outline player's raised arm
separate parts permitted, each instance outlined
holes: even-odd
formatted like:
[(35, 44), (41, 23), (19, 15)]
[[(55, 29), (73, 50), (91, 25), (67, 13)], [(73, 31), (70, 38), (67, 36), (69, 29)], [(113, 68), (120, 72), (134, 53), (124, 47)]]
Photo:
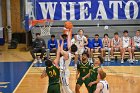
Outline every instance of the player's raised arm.
[(69, 50), (71, 46), (71, 41), (72, 29), (69, 29), (68, 37), (67, 41), (68, 47)]

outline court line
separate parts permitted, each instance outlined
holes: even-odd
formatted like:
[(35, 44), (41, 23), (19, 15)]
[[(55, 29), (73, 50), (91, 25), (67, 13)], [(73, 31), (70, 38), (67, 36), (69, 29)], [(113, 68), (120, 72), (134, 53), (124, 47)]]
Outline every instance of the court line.
[(18, 88), (24, 79), (25, 77), (26, 76), (33, 65), (33, 62), (26, 72), (16, 87), (13, 92), (14, 93), (15, 93)]

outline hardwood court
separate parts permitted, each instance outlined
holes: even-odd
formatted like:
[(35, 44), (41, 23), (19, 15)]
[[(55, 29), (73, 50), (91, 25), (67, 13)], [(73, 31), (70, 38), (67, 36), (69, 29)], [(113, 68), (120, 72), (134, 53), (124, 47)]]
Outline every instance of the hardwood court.
[[(104, 66), (103, 68), (106, 73), (107, 71), (107, 78), (106, 78), (109, 83), (110, 91), (110, 93), (139, 93), (140, 89), (139, 87), (140, 85), (140, 75), (139, 70), (140, 72), (140, 67), (138, 66)], [(31, 67), (27, 72), (21, 82), (20, 82), (18, 87), (16, 88), (15, 93), (46, 93), (48, 84), (48, 79), (47, 77), (43, 79), (40, 78), (41, 72), (42, 72), (44, 68)], [(29, 52), (23, 51), (21, 51), (21, 47), (15, 50), (7, 50), (6, 46), (2, 49), (0, 46), (0, 62), (4, 62), (2, 61), (9, 62), (13, 62), (20, 61), (18, 62), (25, 61), (31, 61), (32, 59)], [(70, 69), (71, 73), (70, 82), (70, 86), (73, 91), (74, 91), (75, 87), (76, 80), (75, 77), (75, 72), (71, 66)], [(83, 84), (83, 86), (81, 88), (81, 93), (87, 93), (87, 91)]]

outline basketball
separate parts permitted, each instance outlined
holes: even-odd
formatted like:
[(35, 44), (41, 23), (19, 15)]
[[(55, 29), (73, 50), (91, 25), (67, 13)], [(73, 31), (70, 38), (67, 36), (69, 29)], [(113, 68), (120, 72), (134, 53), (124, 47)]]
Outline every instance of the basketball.
[(68, 21), (64, 23), (65, 28), (68, 29), (72, 29), (73, 27), (73, 26), (72, 22)]

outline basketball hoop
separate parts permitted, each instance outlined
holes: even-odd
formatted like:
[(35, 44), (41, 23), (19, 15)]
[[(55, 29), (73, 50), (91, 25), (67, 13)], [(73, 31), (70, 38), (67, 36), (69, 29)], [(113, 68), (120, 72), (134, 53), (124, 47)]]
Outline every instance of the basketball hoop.
[(53, 23), (53, 20), (47, 19), (42, 19), (40, 20), (32, 20), (32, 26), (34, 26), (39, 27), (41, 34), (41, 36), (46, 36), (50, 35), (50, 29)]

